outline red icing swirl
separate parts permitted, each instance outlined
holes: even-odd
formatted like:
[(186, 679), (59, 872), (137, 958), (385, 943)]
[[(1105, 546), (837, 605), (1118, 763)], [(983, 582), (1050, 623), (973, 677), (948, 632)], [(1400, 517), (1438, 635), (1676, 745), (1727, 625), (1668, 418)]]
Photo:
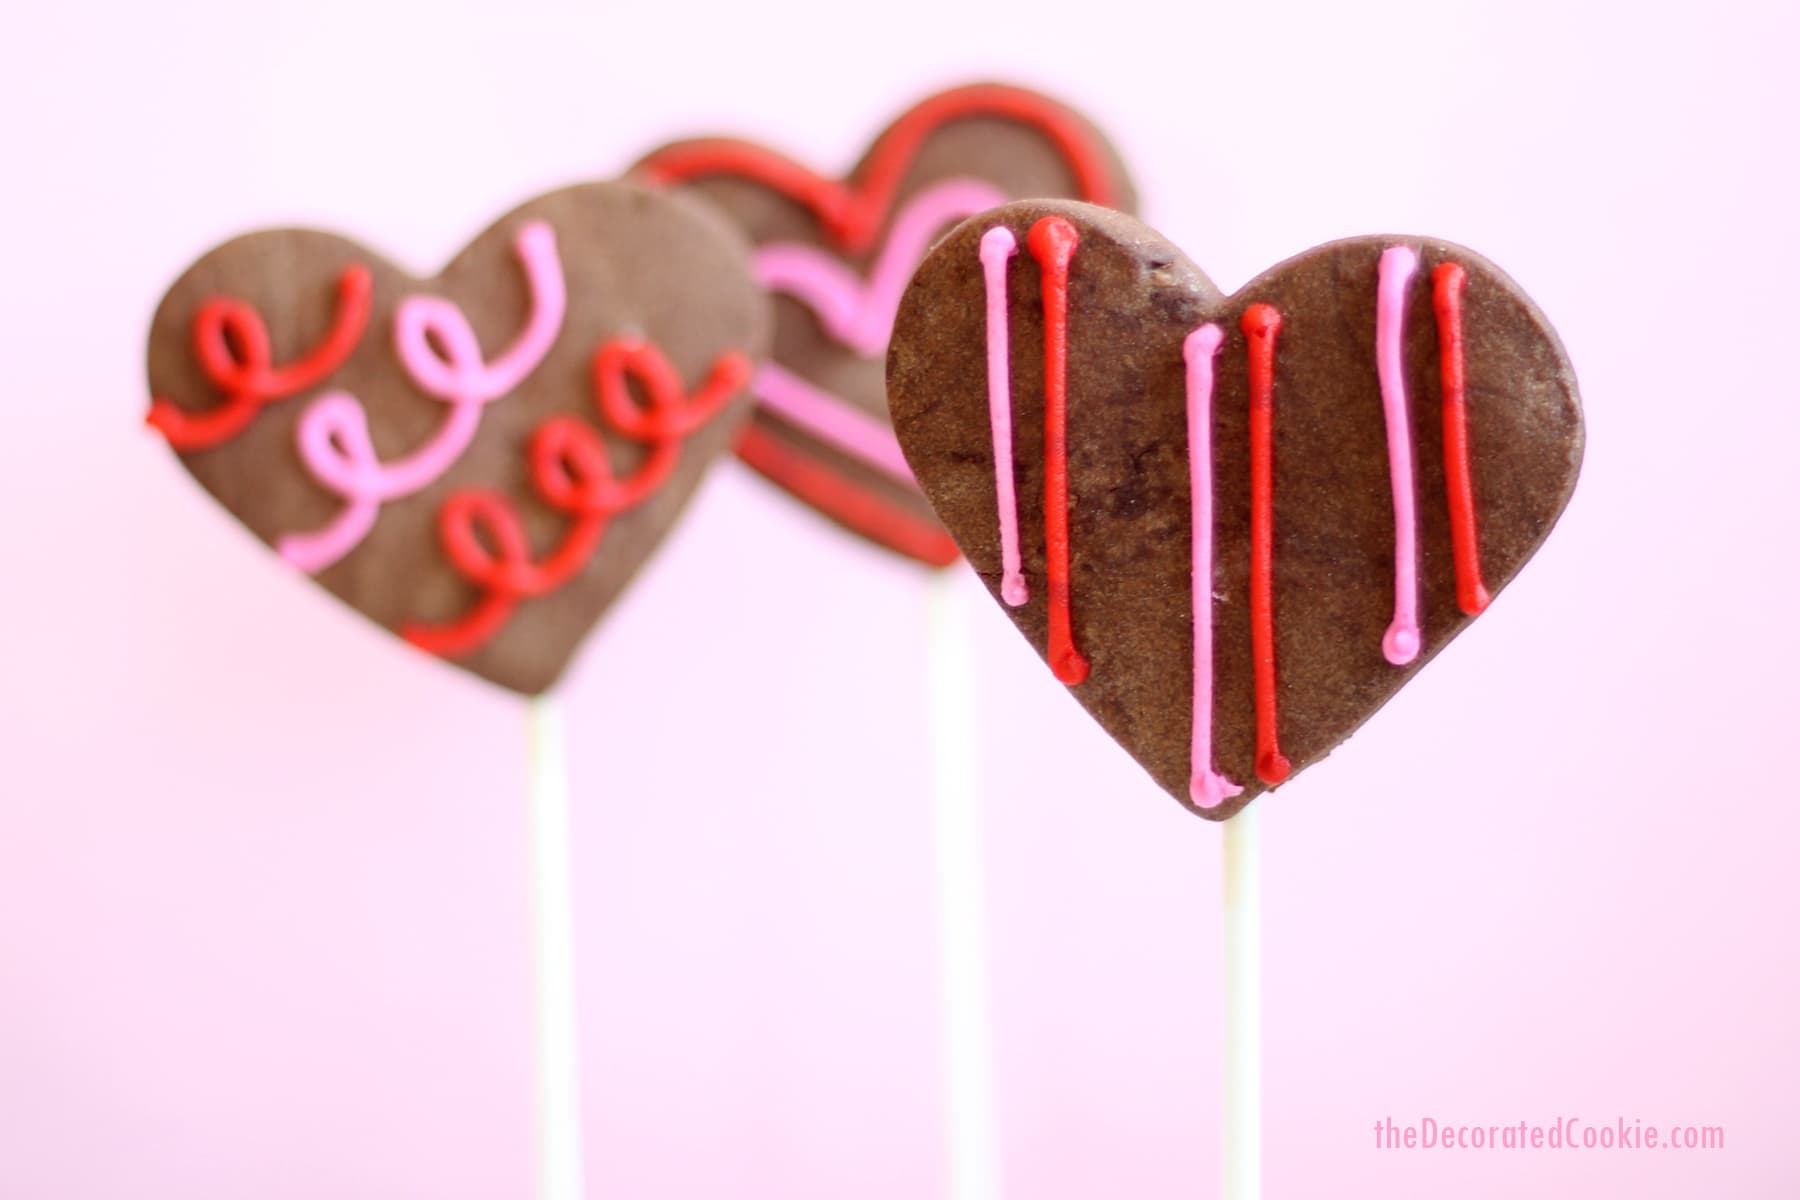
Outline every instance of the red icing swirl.
[(188, 411), (163, 398), (153, 399), (146, 423), (161, 431), (175, 450), (186, 453), (216, 447), (238, 436), (268, 403), (295, 395), (318, 385), (339, 368), (359, 344), (371, 314), (372, 276), (366, 265), (351, 264), (339, 279), (337, 306), (330, 329), (315, 347), (286, 365), (275, 365), (266, 323), (256, 309), (237, 297), (213, 297), (201, 305), (192, 325), (193, 348), (203, 372), (224, 398), (220, 406), (202, 411)]
[[(747, 384), (753, 366), (748, 356), (735, 350), (719, 355), (702, 384), (690, 396), (672, 365), (653, 343), (623, 336), (609, 340), (597, 350), (593, 363), (593, 384), (601, 416), (622, 435), (647, 447), (647, 453), (628, 476), (615, 477), (602, 433), (589, 423), (568, 415), (550, 418), (536, 430), (527, 449), (531, 480), (542, 501), (571, 519), (561, 542), (542, 560), (535, 559), (521, 518), (509, 497), (492, 491), (471, 488), (452, 495), (439, 512), (439, 531), (445, 552), (458, 573), (481, 590), (481, 596), (465, 614), (445, 624), (407, 623), (400, 632), (406, 640), (444, 658), (464, 657), (487, 645), (504, 627), (522, 601), (554, 592), (578, 575), (600, 547), (612, 517), (643, 504), (664, 485), (676, 469), (684, 441), (707, 424)], [(642, 407), (633, 398), (627, 377), (634, 378), (648, 396)]]

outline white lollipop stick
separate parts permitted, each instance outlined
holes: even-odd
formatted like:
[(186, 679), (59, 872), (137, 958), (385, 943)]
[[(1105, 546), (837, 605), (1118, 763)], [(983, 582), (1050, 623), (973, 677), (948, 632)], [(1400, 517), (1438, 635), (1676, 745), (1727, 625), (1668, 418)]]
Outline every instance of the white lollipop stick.
[(538, 1172), (538, 1200), (581, 1200), (583, 1192), (573, 906), (571, 824), (562, 717), (558, 701), (545, 694), (531, 699), (528, 718), (530, 843), (533, 886), (533, 948), (535, 983)]
[(1223, 1022), (1224, 1039), (1223, 1200), (1260, 1200), (1262, 1187), (1261, 1104), (1261, 969), (1259, 804), (1253, 803), (1223, 824), (1224, 1001)]
[(991, 1004), (988, 971), (986, 881), (983, 839), (975, 674), (967, 597), (960, 594), (962, 571), (938, 571), (929, 583), (929, 739), (944, 1025), (951, 1200), (997, 1200), (1001, 1193), (994, 1096)]

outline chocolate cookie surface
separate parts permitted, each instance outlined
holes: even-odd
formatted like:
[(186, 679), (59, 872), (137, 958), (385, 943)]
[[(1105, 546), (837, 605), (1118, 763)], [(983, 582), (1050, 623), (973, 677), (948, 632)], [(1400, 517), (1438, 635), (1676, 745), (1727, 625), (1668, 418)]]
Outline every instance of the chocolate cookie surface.
[(253, 233), (211, 250), (174, 284), (155, 313), (148, 345), (151, 420), (196, 479), (279, 556), (385, 628), (501, 686), (533, 694), (553, 685), (585, 634), (669, 529), (708, 465), (748, 414), (748, 376), (767, 346), (768, 314), (740, 235), (705, 207), (633, 184), (601, 182), (544, 194), (498, 220), (433, 279), (417, 280), (361, 247), (329, 233), (295, 229)]
[(1029, 90), (979, 83), (928, 97), (891, 124), (844, 179), (829, 178), (755, 143), (717, 137), (674, 143), (646, 155), (634, 172), (645, 179), (694, 191), (726, 214), (755, 244), (758, 275), (774, 295), (775, 332), (770, 362), (756, 373), (757, 413), (737, 444), (738, 454), (748, 465), (849, 530), (921, 562), (946, 566), (958, 555), (918, 491), (890, 429), (882, 364), (899, 294), (931, 242), (963, 218), (1011, 199), (1026, 196), (1069, 196), (1130, 210), (1136, 198), (1118, 155), (1088, 120), (1058, 102)]
[(1572, 369), (1548, 321), (1513, 282), (1479, 255), (1445, 242), (1411, 237), (1356, 238), (1310, 250), (1224, 297), (1180, 251), (1133, 218), (1072, 202), (1022, 202), (975, 217), (942, 240), (914, 277), (900, 308), (887, 366), (895, 429), (920, 484), (972, 565), (1080, 702), (1174, 797), (1218, 820), (1320, 759), (1353, 732), (1480, 612), (1541, 544), (1569, 499), (1580, 464), (1584, 433)]

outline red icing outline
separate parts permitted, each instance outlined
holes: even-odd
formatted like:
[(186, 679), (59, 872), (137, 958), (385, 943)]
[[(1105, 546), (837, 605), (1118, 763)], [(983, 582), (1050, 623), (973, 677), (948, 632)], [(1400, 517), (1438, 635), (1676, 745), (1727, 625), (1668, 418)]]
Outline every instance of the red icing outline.
[(1492, 597), (1482, 578), (1467, 424), (1463, 328), (1463, 293), (1468, 274), (1458, 263), (1444, 262), (1433, 269), (1433, 297), (1439, 332), (1447, 493), (1459, 608), (1467, 615), (1477, 616), (1487, 608)]
[[(1120, 196), (1110, 163), (1090, 131), (1066, 108), (1031, 91), (997, 84), (975, 84), (931, 96), (902, 115), (876, 140), (855, 179), (832, 179), (766, 147), (734, 139), (699, 139), (663, 148), (638, 166), (654, 182), (673, 185), (709, 175), (728, 175), (753, 180), (806, 207), (841, 254), (863, 253), (872, 248), (906, 173), (925, 141), (944, 125), (967, 117), (992, 116), (1013, 120), (1045, 134), (1073, 170), (1082, 199), (1115, 208)], [(737, 453), (751, 467), (821, 511), (885, 546), (934, 566), (947, 566), (957, 558), (948, 535), (925, 535), (917, 519), (898, 511), (820, 461), (802, 463), (803, 453), (761, 432), (745, 431)]]
[(784, 443), (777, 437), (754, 426), (745, 426), (734, 449), (741, 461), (805, 502), (830, 515), (862, 535), (931, 566), (946, 567), (957, 561), (961, 554), (949, 533), (875, 494), (862, 489), (807, 454)]
[(1273, 605), (1273, 380), (1275, 343), (1282, 315), (1271, 305), (1256, 302), (1246, 309), (1240, 323), (1247, 340), (1250, 382), (1249, 417), (1251, 482), (1250, 575), (1249, 586), (1257, 742), (1255, 769), (1259, 778), (1273, 786), (1286, 780), (1292, 766), (1279, 747)]
[[(584, 569), (600, 546), (612, 517), (642, 504), (659, 490), (676, 468), (684, 440), (706, 425), (749, 381), (753, 363), (738, 350), (720, 354), (700, 387), (689, 396), (673, 366), (654, 344), (631, 336), (610, 339), (595, 352), (592, 382), (600, 412), (622, 435), (649, 448), (631, 475), (615, 478), (602, 434), (590, 424), (568, 414), (550, 418), (536, 430), (527, 449), (531, 479), (543, 502), (572, 518), (562, 541), (542, 562), (534, 560), (521, 517), (508, 496), (474, 488), (452, 494), (439, 512), (439, 533), (446, 553), (458, 574), (483, 589), (483, 594), (465, 614), (444, 624), (408, 623), (399, 631), (404, 640), (442, 657), (459, 659), (479, 649), (500, 632), (522, 600), (544, 596), (564, 586)], [(649, 396), (642, 408), (632, 397), (627, 376), (635, 377)]]
[(1048, 634), (1047, 656), (1055, 677), (1067, 685), (1078, 685), (1087, 679), (1091, 665), (1076, 647), (1072, 630), (1072, 602), (1067, 429), (1068, 282), (1071, 262), (1080, 240), (1073, 224), (1061, 216), (1048, 216), (1035, 223), (1027, 235), (1027, 246), (1039, 263), (1042, 280), (1045, 352), (1045, 521)]
[(192, 327), (193, 348), (204, 374), (225, 398), (217, 408), (190, 412), (161, 397), (153, 400), (145, 422), (162, 433), (176, 451), (191, 452), (215, 447), (238, 436), (267, 404), (313, 388), (338, 369), (358, 345), (366, 329), (372, 305), (372, 276), (366, 265), (353, 264), (345, 268), (339, 280), (337, 304), (330, 329), (314, 348), (287, 364), (275, 366), (266, 323), (256, 309), (237, 297), (212, 297), (197, 312)]
[(864, 253), (873, 245), (905, 174), (924, 142), (944, 124), (974, 116), (999, 116), (1034, 128), (1051, 140), (1073, 170), (1083, 199), (1108, 208), (1116, 206), (1117, 188), (1106, 159), (1087, 130), (1071, 111), (1031, 91), (997, 84), (975, 84), (930, 96), (896, 120), (872, 146), (856, 180), (828, 179), (785, 156), (761, 146), (733, 139), (699, 139), (664, 148), (645, 159), (639, 167), (660, 183), (680, 183), (707, 175), (734, 175), (759, 182), (810, 209), (843, 253)]

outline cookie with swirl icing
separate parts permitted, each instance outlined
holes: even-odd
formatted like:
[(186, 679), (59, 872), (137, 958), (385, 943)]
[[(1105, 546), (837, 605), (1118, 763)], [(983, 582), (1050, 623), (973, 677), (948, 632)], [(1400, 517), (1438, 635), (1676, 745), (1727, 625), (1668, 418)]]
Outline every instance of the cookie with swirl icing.
[(626, 183), (595, 183), (541, 195), (499, 219), (434, 277), (420, 279), (329, 232), (289, 229), (248, 234), (209, 251), (174, 283), (153, 317), (148, 343), (149, 423), (198, 482), (286, 564), (411, 644), (512, 690), (537, 694), (555, 683), (585, 635), (672, 526), (708, 464), (726, 449), (748, 410), (748, 379), (767, 348), (768, 310), (740, 234), (709, 209), (683, 197)]

